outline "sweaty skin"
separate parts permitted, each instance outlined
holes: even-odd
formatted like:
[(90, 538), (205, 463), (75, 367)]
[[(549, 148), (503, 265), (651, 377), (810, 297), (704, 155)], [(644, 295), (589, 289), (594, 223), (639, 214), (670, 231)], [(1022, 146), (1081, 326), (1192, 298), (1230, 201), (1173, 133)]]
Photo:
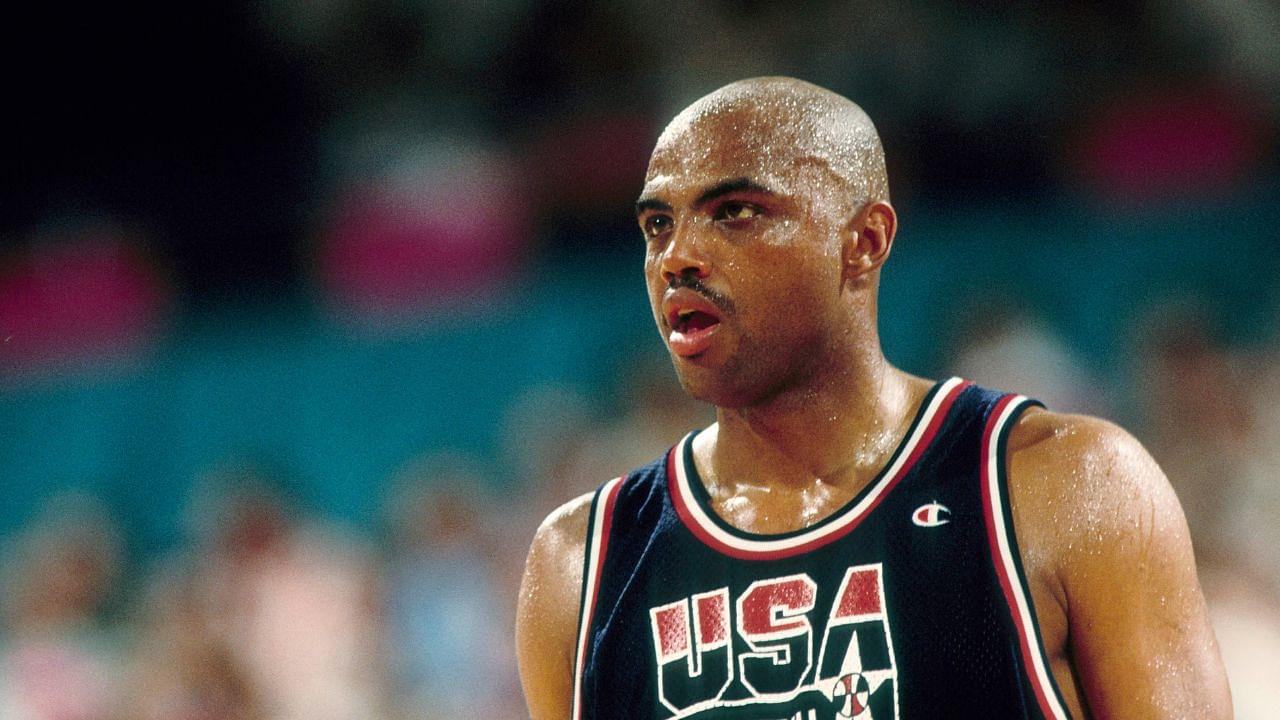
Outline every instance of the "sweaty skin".
[[(932, 382), (903, 373), (883, 358), (876, 329), (876, 294), (880, 270), (892, 246), (898, 219), (888, 200), (883, 155), (874, 127), (856, 104), (816, 86), (786, 78), (761, 78), (731, 84), (694, 103), (671, 122), (654, 149), (637, 211), (646, 246), (645, 274), (655, 318), (685, 391), (717, 406), (717, 422), (694, 438), (694, 459), (718, 514), (739, 529), (757, 533), (783, 533), (812, 525), (839, 509), (873, 478), (897, 446)], [(1185, 519), (1167, 479), (1141, 445), (1123, 430), (1102, 420), (1034, 409), (1021, 416), (1010, 436), (1006, 458), (1015, 530), (1051, 669), (1073, 716), (1104, 718), (1230, 718), (1232, 710), (1227, 682), (1200, 590)], [(522, 681), (532, 720), (565, 720), (571, 712), (574, 655), (590, 495), (564, 505), (545, 520), (531, 546), (519, 600), (516, 635)], [(691, 355), (679, 344), (669, 319), (674, 288), (694, 288), (708, 299), (719, 321), (712, 336)]]

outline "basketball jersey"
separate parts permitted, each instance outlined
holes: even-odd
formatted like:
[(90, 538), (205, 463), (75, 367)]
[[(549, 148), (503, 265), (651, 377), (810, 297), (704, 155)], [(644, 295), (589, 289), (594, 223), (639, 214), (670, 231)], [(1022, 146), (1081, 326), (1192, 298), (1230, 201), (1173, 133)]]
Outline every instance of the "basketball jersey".
[(899, 718), (1068, 718), (1040, 641), (1032, 601), (1017, 549), (1005, 475), (1005, 445), (1016, 418), (1035, 401), (996, 393), (954, 378), (933, 386), (900, 444), (881, 473), (843, 507), (814, 525), (784, 534), (757, 535), (733, 527), (717, 515), (693, 462), (692, 432), (663, 457), (598, 489), (591, 505), (575, 665), (573, 720), (696, 718), (700, 720), (887, 720)]

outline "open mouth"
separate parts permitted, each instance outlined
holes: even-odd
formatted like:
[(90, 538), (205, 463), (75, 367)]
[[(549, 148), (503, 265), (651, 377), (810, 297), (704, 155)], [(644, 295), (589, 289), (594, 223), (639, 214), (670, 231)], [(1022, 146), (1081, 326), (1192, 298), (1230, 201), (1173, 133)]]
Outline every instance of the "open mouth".
[(720, 320), (709, 313), (700, 310), (686, 308), (677, 312), (671, 324), (673, 330), (683, 334), (693, 334), (719, 324)]
[(664, 301), (664, 313), (667, 323), (671, 330), (667, 338), (672, 352), (681, 357), (693, 357), (701, 354), (709, 348), (717, 331), (721, 326), (723, 319), (718, 308), (703, 296), (689, 289), (678, 289), (669, 293)]

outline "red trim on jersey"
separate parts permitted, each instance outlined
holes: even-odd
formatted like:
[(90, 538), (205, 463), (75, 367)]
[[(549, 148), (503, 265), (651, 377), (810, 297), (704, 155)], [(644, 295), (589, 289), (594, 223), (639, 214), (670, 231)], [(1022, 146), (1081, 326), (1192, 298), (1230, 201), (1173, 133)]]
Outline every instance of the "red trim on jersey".
[(728, 556), (744, 560), (773, 560), (791, 557), (818, 549), (845, 536), (858, 526), (884, 499), (908, 473), (932, 442), (960, 392), (972, 384), (968, 381), (962, 381), (954, 386), (942, 400), (929, 420), (924, 432), (894, 476), (876, 482), (882, 486), (872, 503), (855, 516), (834, 521), (829, 531), (801, 545), (777, 550), (755, 550), (733, 547), (712, 536), (693, 515), (684, 500), (678, 482), (676, 463), (680, 462), (678, 455), (683, 442), (670, 449), (667, 462), (668, 490), (677, 514), (688, 529), (703, 543)]
[(621, 487), (627, 476), (622, 476), (609, 492), (605, 502), (602, 520), (602, 527), (599, 546), (596, 550), (596, 561), (597, 575), (591, 604), (592, 612), (594, 612), (595, 603), (598, 596), (600, 581), (599, 574), (606, 556), (611, 529), (614, 506)]
[[(996, 434), (1001, 416), (1005, 410), (1015, 399), (1016, 395), (1005, 395), (992, 409), (983, 434), (980, 473), (983, 504), (989, 546), (1000, 584), (1018, 633), (1019, 645), (1025, 671), (1040, 708), (1046, 718), (1059, 717), (1048, 698), (1055, 690), (1043, 687), (1036, 673), (1032, 653), (1040, 651), (1034, 628), (1027, 627), (1022, 620), (1021, 603), (1012, 583), (1019, 581), (1008, 574), (997, 535), (996, 523), (1004, 523), (1003, 512), (997, 514), (996, 500), (992, 495), (989, 461), (993, 443), (998, 442)], [(1045, 674), (1050, 673), (1047, 658), (1043, 658)], [(1028, 604), (1028, 615), (1034, 617)], [(1012, 534), (1012, 528), (1006, 528), (1008, 533)], [(997, 462), (1003, 462), (1003, 458), (997, 458)], [(1038, 647), (1032, 647), (1033, 641)]]
[[(573, 718), (582, 717), (580, 678), (585, 670), (586, 645), (584, 641), (589, 635), (597, 599), (599, 594), (601, 570), (606, 556), (614, 507), (620, 488), (625, 482), (628, 476), (624, 475), (616, 479), (606, 493), (602, 512), (600, 517), (601, 529), (599, 541), (593, 549), (593, 555), (587, 568), (583, 581), (592, 583), (588, 589), (590, 597), (583, 613), (583, 624), (580, 629), (575, 666), (575, 689), (573, 703)], [(593, 533), (595, 517), (590, 517), (588, 527), (588, 533)]]
[(613, 510), (618, 493), (626, 479), (623, 475), (607, 494), (601, 519), (602, 524), (600, 537), (598, 545), (595, 549), (595, 556), (592, 561), (596, 571), (587, 614), (587, 628), (590, 628), (599, 591), (600, 583), (600, 572), (606, 556), (612, 521)]

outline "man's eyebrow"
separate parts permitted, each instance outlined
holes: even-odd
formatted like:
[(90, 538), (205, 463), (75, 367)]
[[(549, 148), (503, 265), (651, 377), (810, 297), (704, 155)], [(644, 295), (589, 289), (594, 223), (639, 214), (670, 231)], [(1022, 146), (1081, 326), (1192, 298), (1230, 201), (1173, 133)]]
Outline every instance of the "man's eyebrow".
[(773, 191), (748, 177), (739, 177), (718, 183), (701, 193), (695, 201), (695, 205), (702, 205), (722, 196), (737, 192), (751, 192), (772, 195)]
[[(776, 194), (772, 190), (748, 177), (744, 176), (723, 181), (712, 186), (700, 194), (695, 201), (695, 206), (700, 206), (725, 195), (740, 192), (752, 192), (770, 195)], [(635, 208), (637, 215), (649, 210), (672, 212), (672, 206), (665, 202), (654, 198), (643, 197), (636, 202)]]
[(635, 211), (637, 216), (647, 210), (653, 210), (658, 211), (671, 212), (672, 208), (668, 203), (652, 198), (641, 197), (635, 204)]

